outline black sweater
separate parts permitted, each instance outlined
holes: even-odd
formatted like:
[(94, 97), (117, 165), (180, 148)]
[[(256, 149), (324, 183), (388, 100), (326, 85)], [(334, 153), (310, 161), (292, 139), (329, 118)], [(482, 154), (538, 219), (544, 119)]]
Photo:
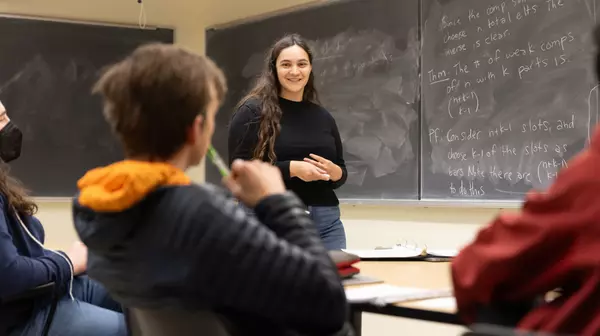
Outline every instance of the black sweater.
[[(341, 139), (335, 120), (327, 110), (320, 106), (307, 101), (297, 102), (279, 98), (280, 106), (282, 110), (281, 131), (275, 142), (276, 166), (280, 167), (287, 189), (297, 194), (304, 203), (309, 206), (332, 206), (340, 204), (334, 190), (345, 183), (347, 176)], [(229, 131), (228, 149), (230, 163), (235, 159), (251, 159), (258, 140), (261, 111), (261, 102), (253, 99), (243, 104), (233, 115)], [(290, 161), (303, 161), (304, 158), (308, 158), (311, 153), (321, 156), (331, 161), (340, 167), (343, 173), (341, 179), (337, 181), (323, 181), (305, 182), (296, 177), (290, 177)]]

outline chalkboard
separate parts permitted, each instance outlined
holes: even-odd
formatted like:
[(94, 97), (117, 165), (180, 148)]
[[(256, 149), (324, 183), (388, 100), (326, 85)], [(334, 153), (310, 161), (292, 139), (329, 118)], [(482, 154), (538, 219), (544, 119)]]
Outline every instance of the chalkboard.
[(591, 130), (597, 120), (598, 104), (597, 80), (593, 69), (595, 50), (592, 34), (598, 12), (596, 1), (590, 0), (424, 0), (422, 15), (422, 160), (422, 199), (522, 199), (524, 194), (532, 188), (543, 190), (554, 180), (558, 171), (567, 166), (570, 158), (585, 147)]
[[(315, 55), (313, 67), (321, 100), (324, 106), (335, 117), (342, 138), (349, 175), (347, 182), (338, 192), (338, 197), (345, 199), (418, 199), (419, 117), (419, 0), (350, 0), (346, 1), (331, 1), (258, 20), (207, 29), (206, 53), (225, 71), (230, 91), (217, 117), (217, 130), (213, 138), (213, 145), (227, 158), (227, 127), (236, 104), (250, 87), (255, 77), (260, 73), (265, 53), (271, 44), (286, 33), (299, 33), (309, 41)], [(218, 184), (221, 178), (216, 168), (208, 164), (206, 170), (207, 180)]]
[[(346, 200), (435, 200), (452, 201), (521, 200), (530, 189), (545, 190), (574, 155), (584, 149), (598, 118), (600, 100), (594, 68), (595, 46), (592, 33), (598, 17), (600, 0), (349, 0), (331, 2), (252, 21), (207, 30), (207, 52), (225, 71), (232, 90), (220, 114), (215, 140), (218, 149), (226, 154), (227, 124), (235, 104), (248, 88), (252, 79), (259, 71), (264, 52), (271, 43), (285, 32), (298, 32), (310, 40), (317, 55), (314, 66), (324, 104), (336, 118), (341, 131), (350, 173), (349, 183), (338, 192)], [(221, 176), (210, 164), (207, 169), (209, 181), (218, 182)]]
[(24, 140), (21, 157), (11, 163), (11, 172), (22, 181), (34, 196), (72, 196), (76, 190), (76, 182), (87, 170), (122, 159), (123, 155), (103, 118), (100, 98), (90, 94), (91, 88), (104, 67), (121, 59), (140, 45), (153, 41), (173, 43), (173, 29), (142, 29), (113, 26), (48, 21), (9, 17), (1, 17), (0, 24), (0, 97), (7, 109), (11, 118), (24, 132)]

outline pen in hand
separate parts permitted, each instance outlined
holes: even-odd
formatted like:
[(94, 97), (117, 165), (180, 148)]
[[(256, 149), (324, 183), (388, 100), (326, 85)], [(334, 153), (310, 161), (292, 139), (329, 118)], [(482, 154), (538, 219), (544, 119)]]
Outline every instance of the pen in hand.
[(218, 169), (223, 178), (227, 176), (230, 175), (230, 171), (228, 167), (217, 152), (211, 144), (208, 150), (207, 155), (212, 162)]
[[(207, 155), (212, 162), (218, 169), (223, 178), (231, 174), (230, 170), (217, 152), (211, 144), (208, 150)], [(306, 213), (309, 214), (311, 213), (307, 210), (305, 210)], [(227, 196), (232, 196), (229, 192)]]
[[(218, 153), (211, 144), (208, 150), (207, 155), (207, 156), (211, 161), (218, 169), (223, 178), (229, 176), (230, 174), (230, 170), (226, 164), (224, 162)], [(225, 189), (224, 188), (225, 196), (228, 198), (233, 198), (233, 196), (229, 190)]]

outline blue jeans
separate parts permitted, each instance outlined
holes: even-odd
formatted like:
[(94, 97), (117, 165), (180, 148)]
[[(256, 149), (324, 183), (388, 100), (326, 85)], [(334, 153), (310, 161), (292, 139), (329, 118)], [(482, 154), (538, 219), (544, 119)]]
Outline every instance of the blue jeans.
[[(308, 206), (307, 208), (323, 243), (327, 250), (338, 250), (346, 248), (346, 241), (345, 230), (340, 218), (341, 217), (339, 206)], [(242, 205), (248, 216), (256, 216), (253, 210)]]
[(323, 243), (328, 250), (338, 250), (346, 248), (346, 237), (344, 227), (340, 217), (341, 215), (339, 206), (309, 206), (310, 215), (314, 222)]
[[(127, 336), (127, 331), (124, 316), (120, 305), (110, 297), (106, 289), (86, 276), (74, 277), (72, 292), (75, 300), (71, 300), (68, 294), (58, 301), (48, 336), (69, 336), (73, 335), (100, 336)], [(10, 333), (10, 336), (28, 336), (40, 335), (51, 307), (47, 305), (36, 309), (27, 323)]]

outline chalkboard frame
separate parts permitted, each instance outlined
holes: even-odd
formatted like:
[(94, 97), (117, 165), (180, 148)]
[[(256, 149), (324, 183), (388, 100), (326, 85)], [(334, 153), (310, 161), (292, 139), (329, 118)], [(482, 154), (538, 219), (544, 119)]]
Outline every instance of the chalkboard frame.
[(4, 13), (0, 13), (0, 18), (19, 19), (26, 20), (50, 22), (65, 23), (85, 25), (100, 26), (135, 29), (142, 30), (148, 30), (153, 31), (159, 29), (169, 30), (173, 31), (174, 43), (176, 40), (176, 30), (175, 26), (167, 25), (147, 25), (142, 28), (137, 24), (129, 23), (122, 23), (106, 21), (86, 20), (69, 19), (65, 18), (44, 16), (27, 15)]
[[(154, 31), (159, 29), (171, 31), (173, 44), (177, 44), (177, 31), (175, 26), (171, 25), (146, 25), (142, 28), (139, 24), (129, 23), (123, 23), (107, 21), (91, 20), (83, 20), (57, 17), (6, 13), (0, 13), (0, 18), (25, 20), (62, 23), (86, 25), (106, 27), (126, 28), (131, 29)], [(72, 197), (68, 196), (32, 196), (31, 198), (36, 202), (50, 203), (55, 204), (61, 204), (72, 201)]]

